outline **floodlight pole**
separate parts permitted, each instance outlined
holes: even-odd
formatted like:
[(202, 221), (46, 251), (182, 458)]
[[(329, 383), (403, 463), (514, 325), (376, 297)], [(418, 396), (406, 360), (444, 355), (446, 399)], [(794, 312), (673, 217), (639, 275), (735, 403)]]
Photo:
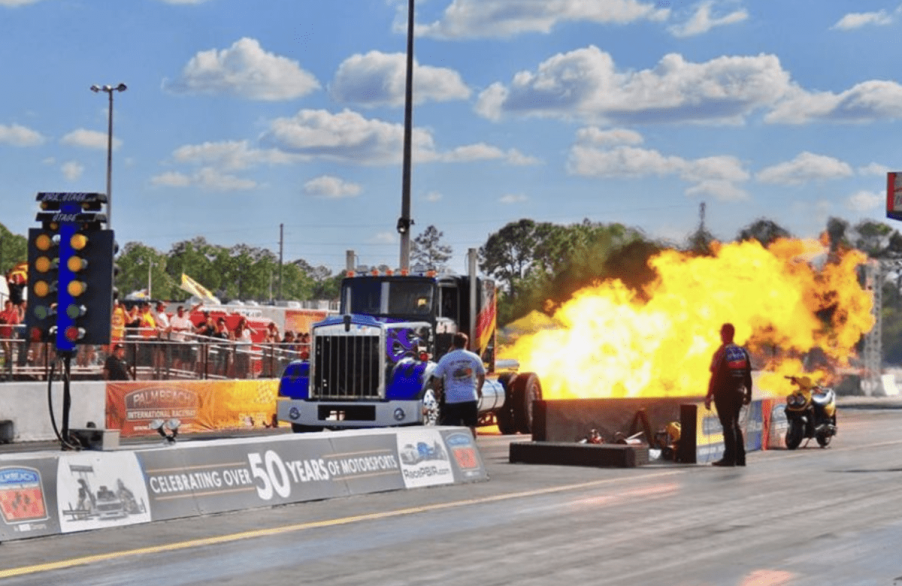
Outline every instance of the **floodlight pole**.
[(412, 142), (411, 138), (412, 130), (413, 56), (414, 16), (414, 0), (408, 0), (409, 7), (408, 14), (406, 77), (404, 134), (403, 157), (402, 200), (402, 207), (401, 216), (398, 221), (397, 228), (401, 238), (400, 251), (400, 269), (408, 271), (410, 262), (410, 229), (413, 221), (410, 216), (411, 198), (411, 160)]
[(108, 132), (106, 182), (107, 205), (106, 209), (107, 217), (107, 227), (112, 229), (111, 214), (112, 205), (111, 196), (112, 156), (113, 132), (113, 95), (115, 91), (123, 92), (128, 88), (123, 82), (117, 86), (105, 85), (104, 86), (92, 85), (90, 89), (96, 93), (103, 92), (107, 93), (109, 97), (108, 114)]

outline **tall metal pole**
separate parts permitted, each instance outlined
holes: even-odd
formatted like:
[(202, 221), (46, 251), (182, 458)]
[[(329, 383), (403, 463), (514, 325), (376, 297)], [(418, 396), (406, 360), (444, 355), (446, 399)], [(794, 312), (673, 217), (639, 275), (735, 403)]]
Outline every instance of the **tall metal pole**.
[(414, 0), (409, 0), (407, 42), (405, 109), (405, 117), (403, 155), (402, 204), (401, 216), (398, 221), (397, 229), (401, 237), (400, 256), (400, 268), (405, 271), (409, 269), (410, 259), (410, 228), (414, 221), (410, 218), (411, 194), (411, 153), (413, 76)]
[(113, 95), (115, 91), (122, 92), (128, 88), (123, 82), (117, 86), (105, 85), (104, 86), (92, 85), (90, 89), (96, 93), (103, 91), (108, 94), (108, 133), (107, 156), (106, 183), (107, 209), (107, 227), (112, 229), (111, 212), (112, 207), (111, 190), (112, 162), (113, 130)]
[(113, 91), (108, 91), (109, 100), (108, 105), (108, 134), (107, 157), (106, 184), (107, 206), (107, 226), (112, 228), (111, 219), (111, 188), (112, 166), (113, 114)]

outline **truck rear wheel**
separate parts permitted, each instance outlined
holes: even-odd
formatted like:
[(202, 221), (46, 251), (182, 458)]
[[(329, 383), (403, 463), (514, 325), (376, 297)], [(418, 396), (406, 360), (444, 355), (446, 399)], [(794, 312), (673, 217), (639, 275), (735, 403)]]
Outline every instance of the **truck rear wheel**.
[(514, 391), (512, 387), (512, 381), (516, 375), (511, 373), (501, 375), (498, 379), (505, 391), (505, 399), (503, 405), (494, 414), (497, 425), (501, 434), (510, 435), (517, 433), (517, 429), (512, 408)]
[(521, 373), (513, 380), (513, 416), (516, 428), (520, 433), (531, 434), (533, 430), (533, 423), (534, 401), (541, 400), (542, 396), (540, 382), (538, 376), (533, 373)]

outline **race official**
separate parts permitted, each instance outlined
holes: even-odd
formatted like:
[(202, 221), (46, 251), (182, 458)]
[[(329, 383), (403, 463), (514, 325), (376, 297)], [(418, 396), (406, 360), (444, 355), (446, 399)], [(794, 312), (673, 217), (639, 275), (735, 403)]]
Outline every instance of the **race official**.
[(484, 365), (480, 357), (467, 349), (468, 337), (463, 333), (456, 333), (453, 338), (451, 350), (440, 359), (433, 373), (436, 383), (436, 388), (439, 393), (444, 395), (441, 424), (446, 425), (464, 425), (470, 428), (475, 439), (478, 420), (478, 402), (481, 397), (486, 373)]
[(724, 323), (720, 331), (721, 345), (714, 354), (710, 368), (711, 374), (704, 406), (709, 410), (713, 399), (720, 422), (723, 428), (724, 450), (722, 459), (714, 462), (714, 466), (746, 466), (746, 458), (744, 439), (739, 421), (742, 406), (751, 403), (752, 392), (751, 361), (747, 350), (734, 343), (735, 327), (730, 323)]

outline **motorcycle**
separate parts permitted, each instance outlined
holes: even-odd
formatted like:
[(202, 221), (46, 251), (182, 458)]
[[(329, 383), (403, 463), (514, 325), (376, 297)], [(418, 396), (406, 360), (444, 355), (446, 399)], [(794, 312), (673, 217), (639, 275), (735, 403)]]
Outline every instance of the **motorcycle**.
[(787, 449), (792, 450), (798, 448), (803, 439), (815, 438), (818, 444), (823, 448), (827, 447), (837, 433), (836, 416), (836, 399), (835, 392), (831, 389), (818, 386), (807, 376), (800, 377), (786, 376), (796, 387), (791, 394), (787, 396), (785, 411), (787, 421), (789, 426), (785, 436), (785, 442)]

